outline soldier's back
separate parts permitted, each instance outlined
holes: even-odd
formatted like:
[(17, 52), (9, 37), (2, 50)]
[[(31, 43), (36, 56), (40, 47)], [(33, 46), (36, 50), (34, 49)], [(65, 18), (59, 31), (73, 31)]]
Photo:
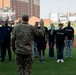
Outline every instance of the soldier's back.
[(19, 24), (21, 25), (17, 25), (16, 36), (16, 53), (23, 54), (31, 54), (32, 53), (32, 49), (33, 37), (34, 33), (33, 35), (33, 30), (31, 25), (27, 24)]

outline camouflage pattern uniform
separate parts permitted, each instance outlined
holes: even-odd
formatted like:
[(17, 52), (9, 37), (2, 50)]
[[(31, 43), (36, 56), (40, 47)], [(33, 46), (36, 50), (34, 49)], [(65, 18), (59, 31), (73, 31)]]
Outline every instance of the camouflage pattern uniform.
[(16, 59), (18, 68), (18, 75), (31, 75), (32, 64), (33, 60), (33, 56), (31, 55), (33, 55), (32, 50), (33, 52), (32, 48), (33, 49), (32, 47), (34, 34), (38, 36), (43, 36), (44, 34), (43, 33), (43, 29), (37, 30), (39, 29), (37, 29), (31, 25), (27, 23), (23, 23), (16, 25), (13, 30), (12, 35), (12, 46), (17, 48), (15, 50), (16, 55)]

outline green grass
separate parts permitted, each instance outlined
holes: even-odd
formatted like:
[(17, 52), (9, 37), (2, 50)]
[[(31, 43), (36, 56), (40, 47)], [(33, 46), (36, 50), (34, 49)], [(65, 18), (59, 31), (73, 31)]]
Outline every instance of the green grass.
[[(49, 59), (48, 56), (48, 50), (46, 50), (46, 54), (45, 58), (46, 62), (44, 63), (38, 63), (37, 61), (38, 59), (37, 58), (35, 59), (34, 60), (32, 71), (32, 75), (76, 75), (76, 49), (73, 49), (73, 58), (72, 59), (68, 58), (70, 59), (63, 59), (66, 61), (63, 63), (56, 63), (56, 52), (55, 54), (55, 58), (53, 59)], [(4, 63), (0, 63), (0, 75), (17, 75), (17, 68), (15, 60), (15, 56), (14, 53), (12, 59), (13, 57), (13, 63), (11, 64), (8, 63), (8, 57), (6, 57), (6, 59)]]

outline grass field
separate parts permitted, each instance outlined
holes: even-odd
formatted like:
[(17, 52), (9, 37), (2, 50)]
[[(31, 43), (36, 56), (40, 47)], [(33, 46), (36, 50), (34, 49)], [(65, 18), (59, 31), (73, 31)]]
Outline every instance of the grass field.
[[(74, 47), (73, 52), (73, 58), (72, 59), (68, 58), (69, 59), (63, 59), (66, 61), (63, 63), (56, 63), (56, 51), (55, 54), (55, 58), (53, 59), (49, 59), (48, 56), (48, 50), (46, 50), (46, 54), (45, 59), (46, 60), (45, 63), (38, 63), (37, 61), (38, 59), (37, 58), (35, 59), (34, 60), (32, 72), (32, 75), (76, 75), (76, 50)], [(15, 56), (13, 53), (13, 58), (12, 56), (13, 60), (11, 64), (8, 62), (8, 57), (6, 57), (6, 59), (4, 63), (0, 63), (0, 75), (17, 75), (17, 68), (15, 60)]]

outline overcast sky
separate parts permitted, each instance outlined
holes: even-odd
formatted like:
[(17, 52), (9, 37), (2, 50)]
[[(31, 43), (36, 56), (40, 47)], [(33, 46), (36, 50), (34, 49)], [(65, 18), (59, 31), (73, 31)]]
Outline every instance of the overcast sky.
[(67, 8), (70, 8), (70, 13), (71, 12), (76, 12), (76, 0), (40, 0), (40, 17), (43, 18), (48, 18), (49, 16), (49, 11), (50, 13), (52, 9), (52, 13), (56, 13), (60, 11), (63, 12), (67, 12), (69, 9)]

